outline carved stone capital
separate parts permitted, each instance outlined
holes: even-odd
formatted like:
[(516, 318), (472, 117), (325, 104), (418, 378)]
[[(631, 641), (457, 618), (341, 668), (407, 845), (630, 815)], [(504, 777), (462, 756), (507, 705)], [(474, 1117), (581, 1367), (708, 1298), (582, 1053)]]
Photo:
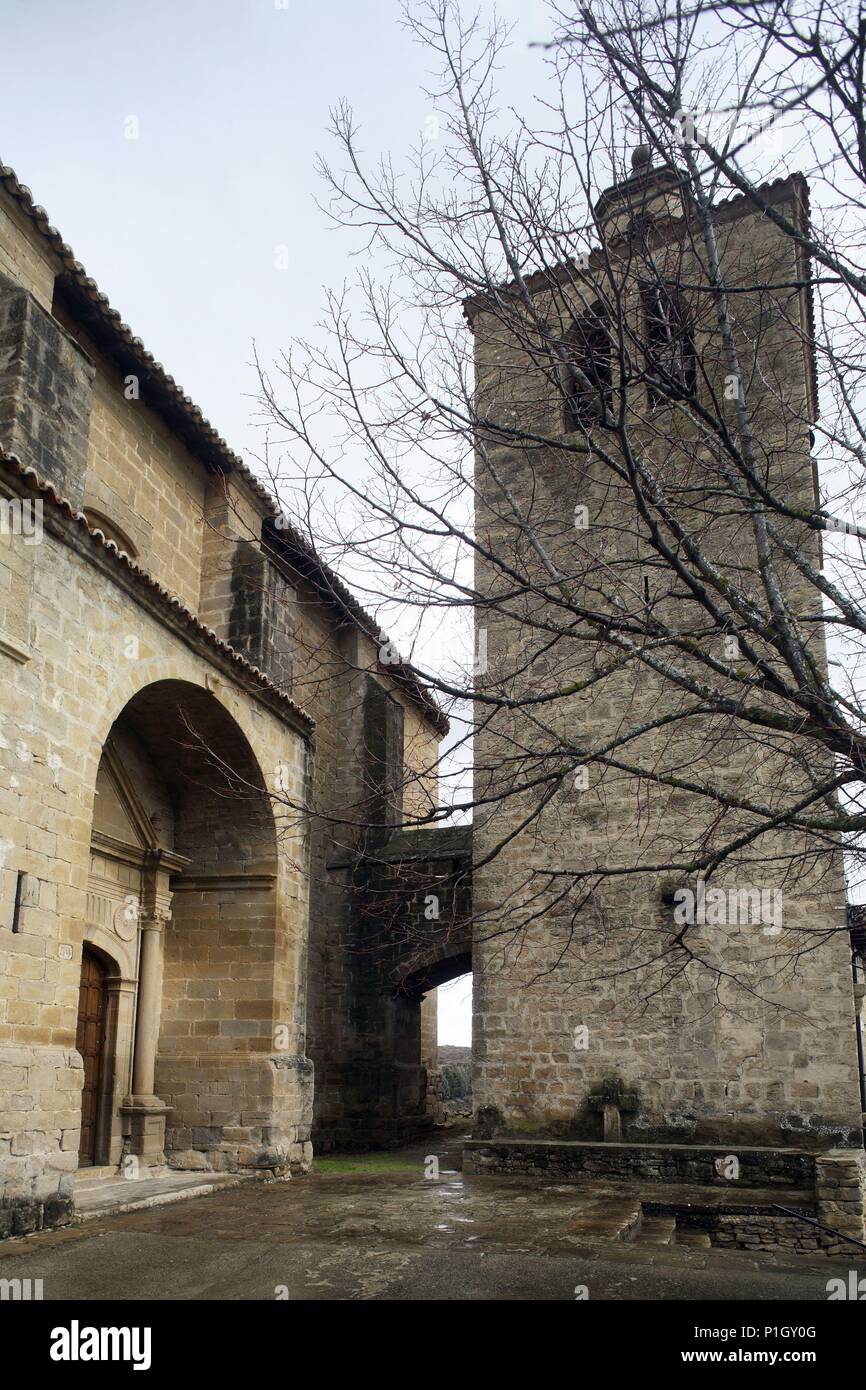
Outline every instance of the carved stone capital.
[(171, 920), (171, 905), (154, 905), (141, 912), (139, 924), (142, 931), (162, 931)]

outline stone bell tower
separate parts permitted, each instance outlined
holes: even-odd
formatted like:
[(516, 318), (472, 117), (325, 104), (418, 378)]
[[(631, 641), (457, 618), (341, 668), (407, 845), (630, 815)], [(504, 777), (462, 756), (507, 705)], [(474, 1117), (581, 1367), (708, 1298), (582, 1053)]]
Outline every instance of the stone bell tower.
[[(759, 584), (757, 555), (742, 516), (720, 515), (724, 460), (687, 400), (695, 396), (709, 410), (730, 409), (731, 362), (720, 337), (716, 297), (707, 291), (707, 239), (678, 169), (652, 166), (640, 150), (630, 176), (601, 194), (594, 212), (601, 245), (584, 264), (559, 266), (527, 281), (535, 312), (505, 294), (466, 306), (475, 341), (479, 417), (495, 425), (480, 433), (476, 477), (480, 548), (503, 561), (478, 559), (475, 585), (486, 601), (476, 620), (487, 633), (488, 667), (478, 686), (546, 703), (478, 711), (476, 799), (493, 794), (474, 826), (475, 1099), (482, 1134), (659, 1143), (824, 1148), (862, 1143), (844, 875), (838, 854), (810, 871), (807, 842), (788, 833), (762, 837), (758, 855), (730, 856), (713, 880), (726, 894), (765, 893), (768, 917), (694, 921), (685, 950), (675, 944), (677, 907), (693, 878), (663, 867), (694, 859), (715, 834), (706, 802), (685, 784), (711, 780), (770, 804), (781, 781), (792, 800), (801, 781), (788, 746), (770, 737), (752, 740), (734, 719), (686, 717), (684, 694), (655, 667), (580, 622), (581, 607), (686, 622), (685, 598), (649, 544), (636, 509), (617, 415), (622, 405), (630, 450), (646, 462), (702, 555), (745, 591)], [(715, 252), (733, 296), (741, 394), (760, 465), (778, 493), (811, 508), (816, 494), (809, 435), (816, 408), (807, 263), (800, 245), (743, 196), (714, 210)], [(799, 229), (807, 226), (808, 196), (804, 178), (796, 174), (761, 189), (761, 197)], [(580, 749), (602, 749), (625, 728), (636, 731), (617, 767), (580, 759)], [(792, 610), (804, 608), (797, 571), (775, 555)], [(801, 552), (820, 567), (817, 533), (797, 534)], [(650, 768), (681, 778), (677, 789), (628, 770)], [(825, 663), (822, 632), (811, 639), (815, 661)], [(563, 773), (557, 787), (538, 784), (550, 771)], [(658, 374), (680, 391), (653, 391)], [(727, 815), (722, 834), (731, 839), (737, 816)], [(724, 653), (722, 628), (706, 637)], [(588, 680), (606, 662), (613, 669), (604, 679)], [(796, 877), (785, 869), (801, 855)]]

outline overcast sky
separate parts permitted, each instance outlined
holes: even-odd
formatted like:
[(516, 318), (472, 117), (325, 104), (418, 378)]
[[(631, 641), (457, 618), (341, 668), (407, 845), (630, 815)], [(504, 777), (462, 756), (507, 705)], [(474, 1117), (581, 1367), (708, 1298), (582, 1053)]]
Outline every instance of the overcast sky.
[[(400, 24), (400, 6), (392, 0), (149, 0), (146, 5), (123, 0), (0, 0), (3, 25), (0, 158), (16, 170), (120, 314), (236, 449), (256, 447), (249, 396), (256, 382), (250, 364), (253, 338), (266, 359), (296, 334), (310, 336), (318, 320), (324, 284), (337, 285), (354, 272), (348, 236), (331, 230), (315, 199), (324, 191), (314, 169), (315, 156), (334, 151), (327, 134), (329, 107), (345, 96), (356, 109), (366, 151), (400, 153), (419, 136), (433, 106), (422, 90), (430, 61)], [(543, 60), (527, 43), (550, 32), (541, 0), (502, 0), (499, 12), (520, 19), (507, 80), (531, 93)], [(275, 248), (285, 247), (286, 270), (275, 268)]]
[[(3, 29), (3, 80), (0, 84), (0, 159), (13, 167), (115, 308), (237, 451), (254, 451), (252, 341), (266, 361), (294, 335), (314, 336), (325, 284), (337, 285), (353, 273), (352, 242), (331, 229), (315, 202), (322, 190), (314, 168), (315, 156), (329, 153), (328, 111), (342, 97), (354, 105), (367, 152), (401, 154), (420, 134), (434, 107), (423, 91), (431, 61), (401, 26), (397, 0), (147, 0), (0, 0)], [(542, 56), (527, 45), (551, 32), (542, 0), (500, 0), (499, 13), (518, 23), (502, 84), (515, 99), (525, 102), (541, 85)], [(441, 1041), (468, 1044), (470, 990), (463, 981), (440, 996)]]

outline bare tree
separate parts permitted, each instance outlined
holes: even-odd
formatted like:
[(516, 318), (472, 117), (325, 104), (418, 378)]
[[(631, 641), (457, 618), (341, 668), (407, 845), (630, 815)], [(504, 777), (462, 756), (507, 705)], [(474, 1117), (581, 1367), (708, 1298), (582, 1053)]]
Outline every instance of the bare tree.
[[(862, 224), (866, 160), (862, 83), (866, 36), (862, 7), (812, 1), (550, 4), (550, 34), (538, 36), (538, 96), (531, 116), (498, 107), (497, 76), (510, 36), (499, 23), (463, 14), (453, 0), (432, 0), (406, 11), (405, 22), (436, 65), (424, 135), (400, 158), (367, 159), (353, 111), (341, 104), (332, 117), (337, 154), (322, 163), (328, 214), (353, 236), (360, 263), (354, 281), (328, 294), (322, 334), (260, 370), (270, 483), (322, 556), (346, 575), (382, 624), (402, 632), (400, 656), (382, 640), (380, 664), (405, 663), (450, 712), (454, 734), (437, 771), (447, 795), (407, 819), (418, 828), (473, 815), (485, 827), (480, 863), (511, 854), (516, 839), (536, 848), (516, 896), (478, 909), (480, 928), (511, 939), (551, 912), (573, 926), (603, 885), (634, 876), (667, 886), (772, 865), (773, 883), (834, 892), (842, 854), (859, 881), (866, 816), (862, 668), (864, 633), (864, 254)], [(665, 981), (690, 953), (688, 930), (656, 932), (650, 951)], [(556, 845), (580, 798), (588, 828), (582, 861)], [(475, 647), (462, 662), (450, 655), (475, 618)], [(756, 213), (746, 239), (731, 214)]]

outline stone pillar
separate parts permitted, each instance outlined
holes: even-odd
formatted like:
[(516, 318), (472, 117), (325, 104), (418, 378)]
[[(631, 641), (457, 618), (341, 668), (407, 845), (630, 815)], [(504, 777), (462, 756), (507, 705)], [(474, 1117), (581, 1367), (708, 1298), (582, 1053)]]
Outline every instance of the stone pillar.
[(429, 1067), (426, 1070), (426, 1099), (425, 1103), (426, 1113), (432, 1117), (434, 1124), (444, 1124), (447, 1118), (447, 1114), (443, 1100), (443, 1079), (441, 1069)]
[(131, 1084), (132, 1046), (136, 981), (114, 974), (106, 978), (106, 1010), (105, 1035), (110, 1044), (109, 1075), (105, 1080), (100, 1132), (104, 1137), (103, 1146), (107, 1163), (113, 1166), (119, 1165), (122, 1149), (123, 1137), (119, 1118), (120, 1110)]
[[(816, 1159), (816, 1182), (818, 1201), (818, 1219), (843, 1234), (861, 1242), (866, 1241), (866, 1152), (855, 1149), (834, 1149), (818, 1155)], [(843, 1240), (826, 1248), (828, 1254), (850, 1254), (854, 1248)]]
[(434, 989), (427, 993), (421, 1001), (420, 1012), (420, 1031), (421, 1063), (426, 1073), (426, 1098), (425, 1105), (426, 1113), (431, 1116), (436, 1124), (444, 1123), (446, 1115), (443, 1099), (443, 1087), (442, 1074), (438, 1064), (438, 991)]
[(170, 1108), (153, 1092), (162, 1003), (163, 966), (163, 932), (171, 916), (170, 874), (177, 871), (186, 861), (166, 851), (158, 850), (150, 853), (144, 868), (143, 903), (139, 922), (140, 940), (138, 996), (132, 1070), (132, 1092), (120, 1110), (126, 1121), (124, 1128), (131, 1141), (131, 1152), (139, 1157), (146, 1166), (162, 1166), (165, 1162), (165, 1127)]
[(155, 1100), (153, 1091), (162, 994), (162, 931), (169, 917), (161, 912), (154, 912), (141, 918), (140, 925), (141, 936), (139, 970), (139, 988), (132, 1076), (132, 1094), (140, 1099)]

